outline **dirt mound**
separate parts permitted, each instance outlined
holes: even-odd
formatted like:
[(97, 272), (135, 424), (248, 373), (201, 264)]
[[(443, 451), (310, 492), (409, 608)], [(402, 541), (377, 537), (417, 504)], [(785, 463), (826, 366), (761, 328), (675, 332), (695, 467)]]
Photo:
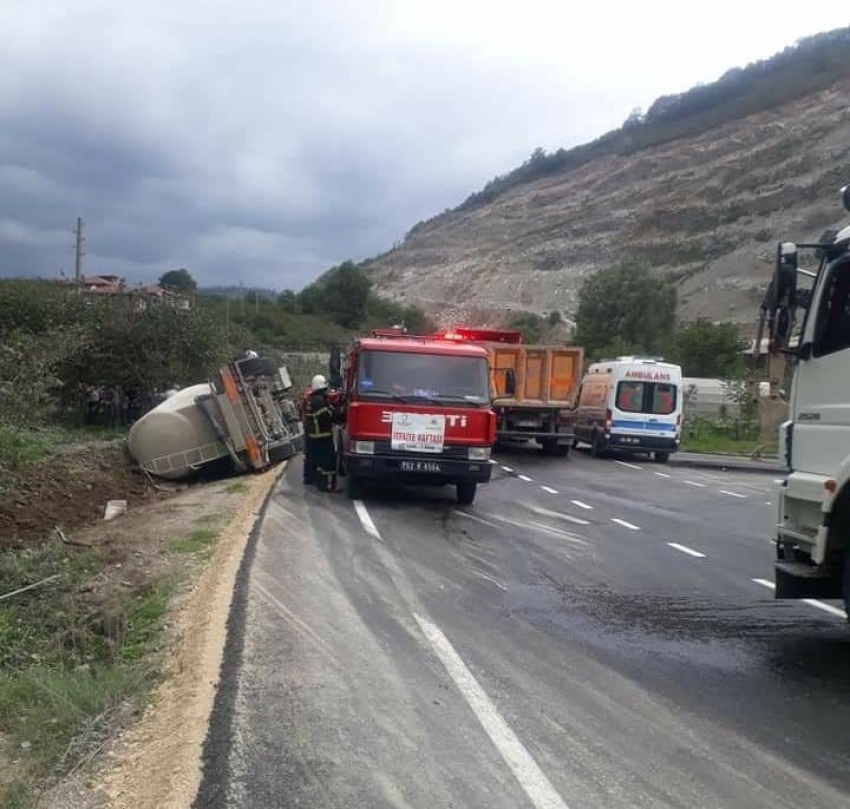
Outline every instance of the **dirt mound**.
[(155, 499), (158, 494), (145, 476), (132, 472), (126, 464), (121, 441), (96, 443), (68, 448), (28, 467), (15, 487), (4, 492), (0, 506), (0, 545), (44, 539), (56, 525), (69, 531), (102, 519), (106, 502), (111, 499), (126, 499), (130, 508)]

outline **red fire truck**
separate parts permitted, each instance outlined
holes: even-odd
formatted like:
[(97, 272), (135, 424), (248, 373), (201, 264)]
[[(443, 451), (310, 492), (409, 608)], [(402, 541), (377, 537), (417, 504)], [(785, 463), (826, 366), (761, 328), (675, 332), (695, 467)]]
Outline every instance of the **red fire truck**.
[(354, 340), (343, 357), (339, 350), (333, 352), (330, 371), (331, 383), (342, 388), (345, 416), (341, 446), (347, 491), (352, 498), (358, 497), (362, 482), (383, 480), (410, 484), (455, 485), (459, 503), (472, 504), (479, 483), (487, 483), (491, 477), (490, 455), (495, 439), (496, 417), (491, 407), (490, 374), (487, 351), (481, 346), (435, 337), (409, 336), (395, 329), (373, 331), (372, 335)]

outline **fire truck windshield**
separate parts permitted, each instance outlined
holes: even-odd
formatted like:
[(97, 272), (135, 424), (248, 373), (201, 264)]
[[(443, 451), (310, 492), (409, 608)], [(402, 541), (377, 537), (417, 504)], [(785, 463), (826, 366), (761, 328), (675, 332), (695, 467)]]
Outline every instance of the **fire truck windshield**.
[(477, 406), (488, 404), (490, 400), (487, 362), (485, 358), (450, 356), (452, 355), (377, 351), (366, 351), (360, 356), (357, 387), (359, 398), (392, 399), (414, 402), (419, 400), (451, 402)]

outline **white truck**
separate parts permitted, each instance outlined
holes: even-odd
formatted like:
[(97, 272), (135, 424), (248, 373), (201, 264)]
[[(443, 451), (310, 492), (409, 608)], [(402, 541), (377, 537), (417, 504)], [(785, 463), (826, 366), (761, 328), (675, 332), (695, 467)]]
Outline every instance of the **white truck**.
[[(776, 598), (842, 599), (850, 615), (850, 225), (825, 232), (817, 244), (779, 243), (773, 277), (762, 305), (762, 324), (768, 323), (771, 351), (785, 352), (795, 365), (790, 400), (790, 419), (780, 428), (779, 453), (789, 471), (776, 492), (772, 539), (775, 546)], [(809, 270), (800, 265), (800, 250), (814, 255), (818, 266)], [(842, 189), (843, 206), (850, 212), (850, 185)]]

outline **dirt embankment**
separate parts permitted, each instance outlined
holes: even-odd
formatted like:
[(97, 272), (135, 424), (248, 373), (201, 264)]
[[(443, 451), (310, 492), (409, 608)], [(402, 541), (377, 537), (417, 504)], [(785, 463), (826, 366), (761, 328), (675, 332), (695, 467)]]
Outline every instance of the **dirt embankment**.
[(0, 546), (44, 540), (57, 525), (68, 532), (103, 519), (105, 504), (112, 499), (127, 500), (131, 509), (164, 496), (154, 488), (146, 476), (132, 472), (125, 461), (122, 441), (110, 441), (63, 447), (24, 470), (14, 487), (3, 492), (0, 502)]

